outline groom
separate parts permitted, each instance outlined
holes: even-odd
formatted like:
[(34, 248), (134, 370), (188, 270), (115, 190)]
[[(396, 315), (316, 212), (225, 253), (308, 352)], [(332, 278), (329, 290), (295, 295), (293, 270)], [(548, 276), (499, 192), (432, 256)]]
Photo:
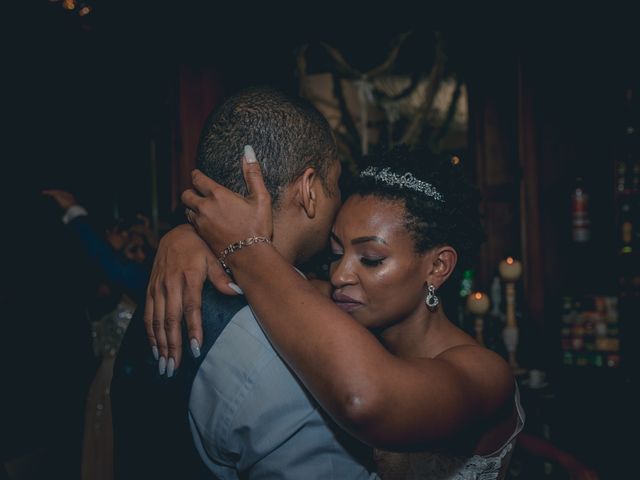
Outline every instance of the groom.
[[(272, 348), (243, 297), (224, 296), (208, 283), (202, 293), (203, 342), (196, 336), (182, 341), (191, 345), (193, 355), (185, 355), (177, 372), (177, 352), (166, 350), (166, 338), (157, 334), (158, 346), (149, 351), (141, 310), (137, 312), (125, 336), (116, 361), (111, 391), (113, 409), (115, 470), (117, 478), (208, 478), (357, 479), (376, 478), (369, 463), (370, 451), (332, 423)], [(305, 261), (323, 247), (340, 201), (338, 183), (340, 165), (332, 132), (325, 118), (306, 101), (291, 98), (270, 89), (250, 89), (230, 98), (209, 118), (202, 132), (198, 152), (198, 168), (218, 182), (242, 194), (246, 194), (241, 166), (242, 154), (254, 160), (253, 145), (261, 159), (266, 183), (273, 199), (274, 247), (294, 265)], [(164, 311), (153, 311), (146, 314), (155, 320), (165, 317)]]

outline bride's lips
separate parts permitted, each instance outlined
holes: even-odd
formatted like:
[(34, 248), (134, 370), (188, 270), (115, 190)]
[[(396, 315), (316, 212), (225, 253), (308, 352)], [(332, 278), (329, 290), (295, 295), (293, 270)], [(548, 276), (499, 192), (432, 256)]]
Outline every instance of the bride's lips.
[(333, 292), (332, 298), (336, 305), (343, 310), (347, 312), (350, 312), (362, 306), (363, 303), (353, 298), (341, 293)]

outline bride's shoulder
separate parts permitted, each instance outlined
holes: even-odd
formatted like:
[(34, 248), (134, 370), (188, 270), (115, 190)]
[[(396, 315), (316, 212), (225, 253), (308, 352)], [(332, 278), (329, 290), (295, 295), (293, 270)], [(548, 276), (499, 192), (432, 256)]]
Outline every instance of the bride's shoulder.
[(514, 376), (510, 367), (503, 357), (492, 351), (477, 344), (462, 344), (450, 348), (440, 353), (436, 358), (451, 365), (460, 377), (461, 382), (464, 382), (489, 403), (494, 405), (503, 403), (512, 397), (515, 384)]
[(508, 364), (505, 359), (493, 351), (475, 342), (462, 342), (442, 350), (436, 357), (444, 360), (463, 361), (469, 361), (474, 364), (487, 362), (497, 367), (503, 366), (508, 368)]

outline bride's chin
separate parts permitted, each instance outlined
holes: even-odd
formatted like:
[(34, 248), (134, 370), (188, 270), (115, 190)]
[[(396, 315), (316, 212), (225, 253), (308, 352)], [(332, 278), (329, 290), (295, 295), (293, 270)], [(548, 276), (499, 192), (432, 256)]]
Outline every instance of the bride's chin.
[(375, 328), (375, 325), (372, 325), (372, 321), (366, 315), (364, 311), (366, 305), (358, 303), (359, 304), (351, 303), (345, 303), (335, 302), (336, 306), (347, 313), (358, 323), (368, 329)]
[(354, 310), (356, 311), (348, 312), (351, 317), (358, 323), (364, 327), (368, 329), (374, 329), (376, 325), (372, 324), (371, 320), (367, 318), (363, 318), (362, 312), (359, 310)]

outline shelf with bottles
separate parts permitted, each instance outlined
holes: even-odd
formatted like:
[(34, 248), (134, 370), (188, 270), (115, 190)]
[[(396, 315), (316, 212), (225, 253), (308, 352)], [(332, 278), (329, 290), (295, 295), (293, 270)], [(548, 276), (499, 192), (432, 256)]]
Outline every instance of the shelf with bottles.
[[(618, 254), (623, 258), (629, 258), (637, 256), (640, 252), (640, 188), (638, 184), (640, 181), (640, 158), (636, 158), (633, 162), (620, 160), (618, 164), (616, 183), (617, 236), (618, 246)], [(626, 172), (632, 168), (634, 173), (627, 175)]]
[(618, 199), (618, 216), (616, 224), (617, 232), (617, 269), (619, 293), (624, 297), (636, 297), (640, 296), (640, 194), (634, 195), (621, 195)]
[(618, 271), (620, 295), (624, 297), (640, 295), (640, 141), (638, 119), (638, 105), (634, 97), (636, 93), (629, 87), (626, 91), (623, 115), (623, 133), (619, 139), (617, 152), (615, 185), (616, 223), (616, 232), (618, 263)]
[(561, 340), (562, 362), (563, 366), (580, 367), (595, 367), (616, 368), (620, 366), (622, 360), (620, 350), (621, 337), (619, 317), (618, 300), (616, 296), (595, 295), (563, 296), (563, 303), (561, 325)]

